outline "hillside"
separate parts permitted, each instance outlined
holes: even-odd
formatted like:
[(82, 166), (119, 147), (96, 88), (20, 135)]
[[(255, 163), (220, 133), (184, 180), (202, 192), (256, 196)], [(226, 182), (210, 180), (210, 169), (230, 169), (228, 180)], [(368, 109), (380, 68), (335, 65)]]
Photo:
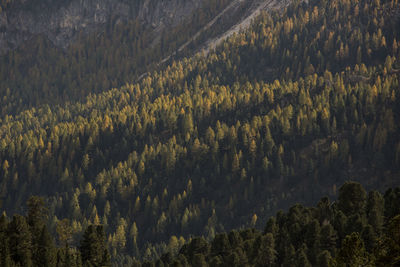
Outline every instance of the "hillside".
[(216, 0), (188, 1), (161, 1), (157, 0), (135, 1), (118, 0), (84, 1), (77, 0), (60, 2), (40, 0), (34, 1), (15, 0), (9, 2), (0, 14), (0, 115), (16, 114), (28, 108), (46, 105), (62, 104), (68, 101), (83, 101), (85, 97), (91, 93), (97, 93), (135, 81), (142, 74), (147, 71), (157, 69), (159, 64), (193, 51), (207, 39), (223, 32), (243, 16), (252, 5), (253, 0), (240, 1)]
[(299, 204), (293, 206), (285, 213), (281, 211), (269, 219), (263, 232), (254, 229), (246, 229), (234, 230), (228, 233), (219, 233), (213, 240), (209, 242), (202, 238), (195, 238), (183, 246), (176, 256), (172, 246), (170, 251), (152, 264), (147, 262), (141, 266), (297, 266), (301, 267), (318, 266), (322, 267), (337, 266), (398, 266), (400, 262), (400, 237), (399, 233), (400, 223), (400, 199), (399, 188), (387, 190), (383, 197), (378, 191), (371, 191), (367, 194), (360, 184), (350, 182), (344, 184), (339, 191), (338, 202), (331, 203), (328, 197), (322, 198), (315, 207), (305, 207)]
[[(193, 236), (201, 236), (210, 241), (219, 233), (242, 227), (262, 228), (272, 215), (297, 203), (311, 205), (326, 194), (336, 200), (339, 186), (349, 180), (359, 181), (367, 189), (381, 191), (399, 185), (400, 149), (399, 114), (400, 35), (399, 5), (397, 1), (338, 0), (313, 2), (295, 1), (283, 9), (261, 12), (248, 29), (234, 34), (206, 55), (200, 54), (174, 61), (134, 83), (135, 77), (124, 71), (124, 53), (118, 53), (119, 41), (127, 36), (117, 29), (133, 29), (136, 24), (122, 24), (103, 38), (101, 44), (115, 43), (99, 47), (101, 51), (114, 51), (114, 59), (98, 72), (126, 83), (120, 87), (99, 92), (73, 78), (83, 74), (92, 66), (97, 69), (102, 64), (90, 61), (83, 51), (96, 53), (97, 42), (89, 38), (85, 49), (70, 50), (85, 65), (73, 65), (71, 77), (66, 71), (65, 80), (75, 82), (77, 92), (88, 96), (81, 100), (60, 97), (69, 93), (60, 89), (60, 95), (44, 94), (41, 84), (50, 81), (50, 75), (28, 80), (37, 91), (26, 88), (21, 91), (12, 87), (2, 96), (4, 116), (0, 118), (0, 193), (2, 208), (7, 214), (24, 213), (23, 204), (32, 195), (43, 196), (49, 208), (48, 229), (54, 234), (61, 218), (67, 218), (72, 231), (71, 247), (77, 247), (84, 231), (91, 224), (104, 224), (107, 243), (113, 262), (121, 266), (157, 258), (169, 250), (169, 240), (174, 240), (177, 249)], [(19, 98), (25, 90), (45, 102), (27, 104)], [(52, 69), (49, 59), (44, 57), (39, 73)], [(66, 70), (55, 61), (55, 79)], [(88, 73), (93, 85), (103, 81)], [(100, 51), (95, 60), (102, 62), (106, 59)], [(101, 50), (113, 46), (115, 50)], [(2, 60), (12, 60), (7, 56)]]
[[(253, 228), (233, 230), (228, 233), (220, 233), (208, 242), (202, 237), (193, 238), (180, 248), (177, 237), (171, 237), (165, 254), (152, 262), (147, 261), (143, 263), (134, 260), (130, 266), (136, 267), (169, 266), (316, 266), (324, 267), (337, 266), (397, 266), (400, 262), (400, 188), (388, 189), (383, 195), (376, 191), (366, 192), (359, 183), (347, 182), (339, 190), (338, 201), (333, 203), (326, 197), (322, 198), (315, 207), (305, 207), (299, 204), (294, 205), (285, 213), (281, 211), (267, 221), (263, 232)], [(48, 232), (45, 222), (47, 211), (42, 198), (32, 196), (27, 202), (28, 211), (25, 216), (15, 215), (10, 219), (3, 215), (0, 219), (0, 262), (3, 267), (16, 266), (111, 266), (110, 256), (106, 245), (103, 225), (89, 225), (84, 232), (78, 248), (69, 247), (71, 230), (67, 220), (62, 220), (56, 230), (64, 246), (55, 246), (54, 237)]]
[[(203, 8), (207, 9), (207, 5), (211, 1), (181, 1), (171, 0), (167, 1), (147, 0), (136, 0), (132, 1), (122, 0), (95, 0), (79, 1), (75, 0), (63, 1), (51, 1), (39, 0), (33, 1), (19, 0), (2, 1), (2, 10), (0, 14), (0, 25), (3, 33), (0, 37), (0, 53), (3, 54), (20, 46), (26, 41), (38, 35), (42, 35), (56, 47), (65, 48), (75, 43), (78, 38), (92, 33), (101, 34), (105, 27), (113, 27), (137, 19), (144, 27), (153, 40), (164, 30), (170, 30), (186, 21), (189, 16)], [(214, 5), (211, 12), (219, 13), (221, 7), (227, 5), (222, 1), (212, 1)]]

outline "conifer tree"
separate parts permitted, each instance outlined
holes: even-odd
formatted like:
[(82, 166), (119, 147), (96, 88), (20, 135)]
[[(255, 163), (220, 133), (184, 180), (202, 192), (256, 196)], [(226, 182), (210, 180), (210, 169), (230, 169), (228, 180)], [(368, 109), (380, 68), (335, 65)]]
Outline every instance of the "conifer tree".
[(54, 243), (52, 238), (49, 233), (46, 226), (42, 227), (42, 231), (38, 244), (38, 250), (35, 256), (34, 257), (34, 261), (37, 266), (50, 267), (55, 266), (56, 264), (56, 251), (54, 247)]
[(359, 234), (357, 233), (353, 233), (350, 235), (346, 236), (342, 243), (341, 249), (339, 250), (337, 258), (337, 262), (339, 266), (365, 266), (369, 261), (367, 253), (365, 250), (364, 244)]
[(33, 266), (32, 257), (32, 239), (28, 224), (27, 225), (26, 219), (22, 216), (18, 215), (14, 215), (12, 220), (9, 224), (8, 228), (9, 238), (9, 248), (11, 255), (12, 260), (17, 264), (24, 266), (29, 267)]
[(99, 225), (95, 226), (96, 225), (89, 225), (85, 231), (80, 244), (80, 249), (82, 260), (83, 265), (102, 266), (102, 267), (111, 266), (110, 257), (107, 249), (105, 245), (105, 236), (103, 226)]

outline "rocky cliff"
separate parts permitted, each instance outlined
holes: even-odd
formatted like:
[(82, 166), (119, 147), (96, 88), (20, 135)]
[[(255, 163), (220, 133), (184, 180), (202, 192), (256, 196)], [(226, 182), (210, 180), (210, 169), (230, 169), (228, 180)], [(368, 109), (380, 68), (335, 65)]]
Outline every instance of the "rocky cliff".
[(88, 33), (102, 28), (107, 22), (112, 21), (116, 23), (120, 23), (127, 20), (137, 18), (143, 23), (149, 26), (155, 34), (167, 27), (171, 27), (176, 25), (183, 21), (195, 9), (201, 7), (203, 0), (138, 0), (134, 1), (120, 0), (73, 0), (61, 2), (48, 0), (39, 0), (33, 1), (23, 0), (13, 4), (8, 8), (0, 13), (0, 55), (11, 49), (18, 47), (21, 43), (31, 38), (35, 35), (43, 34), (58, 47), (67, 47), (76, 37), (79, 32)]
[[(0, 12), (0, 55), (19, 46), (23, 42), (39, 34), (46, 36), (52, 43), (58, 47), (64, 48), (74, 41), (79, 33), (87, 34), (97, 30), (101, 31), (107, 23), (122, 23), (132, 19), (138, 19), (143, 24), (147, 26), (150, 34), (154, 37), (152, 44), (159, 41), (160, 34), (163, 30), (175, 27), (183, 22), (197, 9), (201, 8), (207, 0), (66, 0), (62, 1), (48, 0), (15, 0), (7, 9)], [(234, 33), (249, 26), (252, 19), (262, 11), (286, 6), (291, 0), (231, 0), (221, 12), (198, 32), (190, 38), (178, 49), (181, 51), (205, 31), (216, 24), (223, 23), (226, 27), (219, 30), (218, 37), (212, 36), (199, 48), (204, 49), (214, 48), (217, 43)], [(162, 61), (170, 58), (169, 56)]]

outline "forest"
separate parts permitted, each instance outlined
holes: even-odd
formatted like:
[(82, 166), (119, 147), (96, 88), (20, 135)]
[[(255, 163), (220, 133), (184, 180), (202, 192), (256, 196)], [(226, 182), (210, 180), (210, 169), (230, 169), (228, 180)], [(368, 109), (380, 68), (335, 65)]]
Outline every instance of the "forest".
[(218, 233), (212, 241), (208, 242), (203, 238), (199, 237), (194, 238), (182, 247), (176, 256), (169, 252), (156, 261), (143, 263), (142, 266), (290, 266), (306, 267), (317, 266), (323, 267), (336, 266), (398, 266), (400, 262), (400, 188), (387, 190), (383, 197), (378, 191), (367, 192), (359, 183), (347, 182), (339, 190), (338, 201), (332, 202), (326, 197), (322, 198), (315, 207), (308, 207), (298, 204), (294, 205), (285, 213), (280, 211), (268, 220), (263, 232), (253, 228), (234, 230), (227, 233)]
[[(209, 242), (202, 237), (193, 237), (179, 249), (176, 237), (170, 240), (171, 250), (152, 262), (133, 262), (131, 266), (137, 267), (184, 266), (297, 266), (301, 267), (316, 266), (324, 267), (337, 266), (397, 266), (400, 262), (400, 187), (389, 189), (383, 195), (373, 190), (367, 193), (360, 183), (346, 182), (339, 190), (337, 201), (331, 202), (328, 197), (323, 197), (315, 207), (306, 207), (300, 204), (293, 205), (286, 213), (280, 211), (273, 217), (269, 218), (262, 232), (254, 228), (245, 228), (219, 233)], [(16, 215), (10, 220), (3, 215), (0, 219), (0, 266), (61, 266), (111, 266), (111, 259), (106, 246), (103, 225), (89, 225), (83, 235), (78, 248), (69, 248), (71, 229), (62, 220), (57, 227), (57, 236), (61, 246), (55, 246), (54, 239), (46, 228), (46, 219), (47, 209), (42, 198), (32, 197), (27, 201), (28, 211), (26, 216)]]
[(64, 247), (55, 247), (54, 239), (49, 232), (46, 225), (47, 215), (47, 208), (44, 199), (36, 196), (31, 196), (26, 203), (28, 210), (26, 216), (14, 215), (11, 220), (3, 214), (0, 218), (0, 263), (2, 267), (22, 266), (26, 267), (37, 266), (45, 267), (56, 266), (69, 266), (73, 267), (77, 266), (111, 266), (111, 259), (105, 241), (105, 235), (103, 226), (99, 225), (89, 225), (84, 232), (79, 248), (70, 248), (68, 243), (71, 236), (71, 229), (62, 220), (57, 227), (58, 238)]
[[(43, 62), (32, 61), (35, 67), (26, 72), (20, 62), (28, 59), (15, 51), (0, 58), (4, 65), (0, 70), (1, 92), (0, 141), (0, 207), (4, 212), (3, 229), (19, 225), (39, 242), (42, 230), (55, 237), (60, 224), (71, 231), (67, 249), (57, 241), (60, 258), (73, 253), (75, 262), (82, 262), (85, 253), (79, 252), (86, 235), (98, 234), (98, 245), (108, 249), (111, 262), (119, 266), (156, 262), (198, 265), (207, 262), (213, 266), (224, 263), (256, 265), (269, 258), (271, 265), (300, 266), (363, 260), (372, 266), (395, 261), (396, 252), (383, 245), (376, 251), (376, 242), (396, 242), (394, 230), (399, 224), (399, 190), (388, 190), (383, 198), (378, 192), (400, 186), (400, 133), (399, 129), (400, 99), (399, 81), (400, 67), (400, 5), (397, 0), (311, 0), (307, 2), (293, 1), (286, 9), (263, 13), (254, 20), (250, 28), (233, 35), (210, 52), (180, 59), (154, 69), (141, 79), (134, 79), (139, 72), (124, 72), (126, 54), (117, 54), (116, 45), (126, 37), (126, 52), (135, 50), (135, 22), (109, 31), (118, 37), (103, 38), (96, 58), (91, 56), (99, 42), (88, 40), (82, 48), (71, 46), (69, 60), (80, 58), (78, 66), (66, 62), (65, 68), (56, 51), (45, 46), (33, 54), (43, 55)], [(25, 214), (24, 205), (32, 195), (42, 196), (47, 206), (46, 230), (34, 228), (28, 217), (7, 218), (8, 214)], [(357, 191), (362, 199), (353, 204), (341, 199), (347, 189)], [(339, 246), (355, 247), (357, 258), (350, 259)], [(350, 180), (359, 182), (368, 190), (376, 190), (368, 194), (358, 185), (341, 185)], [(307, 208), (326, 195), (335, 201), (332, 205), (326, 197), (315, 208)], [(108, 48), (116, 53), (108, 60), (103, 54)], [(332, 234), (332, 240), (322, 240), (322, 231)], [(47, 94), (45, 84), (52, 80), (65, 84), (53, 83)], [(107, 253), (99, 252), (98, 257), (108, 262)], [(77, 78), (92, 67), (97, 70)], [(147, 65), (139, 60), (131, 66)], [(99, 72), (109, 77), (99, 80)], [(275, 212), (282, 209), (289, 210), (287, 214)], [(297, 262), (283, 262), (287, 258)]]
[[(168, 56), (189, 54), (205, 37), (210, 38), (223, 29), (228, 27), (235, 21), (227, 19), (206, 31), (197, 39), (190, 43), (187, 49), (178, 53), (178, 48), (215, 16), (230, 2), (226, 0), (205, 0), (201, 7), (197, 9), (181, 24), (163, 30), (160, 34), (159, 41), (155, 40), (154, 34), (150, 34), (149, 25), (144, 24), (138, 18), (118, 23), (119, 17), (112, 17), (100, 31), (96, 31), (88, 35), (80, 31), (76, 40), (65, 50), (54, 46), (46, 37), (38, 35), (23, 44), (15, 50), (11, 51), (0, 57), (0, 89), (0, 116), (16, 114), (29, 108), (47, 104), (61, 104), (71, 101), (82, 101), (90, 94), (103, 92), (112, 88), (117, 88), (127, 83), (133, 83), (143, 74), (162, 65), (160, 61)], [(142, 0), (127, 1), (134, 13)], [(245, 11), (246, 1), (233, 15), (238, 16)], [(48, 5), (44, 4), (45, 8), (50, 8), (57, 4), (55, 2)], [(156, 0), (152, 0), (149, 4), (153, 4)], [(43, 4), (43, 0), (36, 0)]]

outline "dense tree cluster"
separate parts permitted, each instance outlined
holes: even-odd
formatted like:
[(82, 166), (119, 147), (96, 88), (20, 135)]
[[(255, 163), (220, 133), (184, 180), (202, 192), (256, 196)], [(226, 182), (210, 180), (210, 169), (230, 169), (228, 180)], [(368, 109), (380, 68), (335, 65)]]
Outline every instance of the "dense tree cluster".
[[(57, 247), (53, 238), (46, 225), (46, 217), (47, 211), (44, 200), (38, 197), (32, 197), (27, 201), (28, 211), (26, 216), (14, 215), (11, 220), (3, 214), (0, 218), (0, 265), (4, 267), (22, 266), (27, 267), (63, 267), (98, 266), (104, 267), (111, 266), (111, 259), (106, 246), (104, 230), (101, 225), (90, 225), (84, 232), (79, 248), (70, 248), (67, 242), (65, 247)], [(59, 236), (60, 240), (66, 224), (60, 223), (60, 228)]]
[[(81, 31), (77, 38), (65, 51), (56, 47), (43, 36), (38, 36), (25, 43), (15, 51), (11, 51), (0, 57), (0, 115), (15, 114), (30, 107), (34, 107), (44, 104), (64, 103), (66, 101), (82, 100), (91, 93), (98, 93), (114, 87), (119, 87), (128, 82), (134, 82), (141, 74), (156, 67), (161, 60), (172, 54), (176, 54), (179, 47), (187, 41), (225, 7), (230, 2), (226, 0), (205, 0), (200, 8), (196, 9), (188, 18), (179, 25), (166, 27), (162, 33), (157, 37), (150, 33), (149, 25), (142, 23), (139, 18), (121, 23), (120, 18), (116, 17), (109, 20), (104, 28), (88, 35)], [(138, 12), (141, 1), (127, 1), (129, 5), (133, 5), (131, 13)], [(202, 38), (197, 38), (188, 48), (178, 53), (183, 54), (189, 51), (202, 41)], [(222, 30), (214, 27), (203, 33), (210, 37)], [(56, 1), (43, 5), (47, 8), (57, 5)], [(228, 27), (234, 22), (228, 20), (220, 24)], [(149, 6), (154, 5), (155, 0), (151, 0)], [(234, 15), (240, 15), (241, 8)], [(246, 10), (244, 4), (242, 10)]]
[[(400, 149), (399, 115), (400, 111), (398, 29), (399, 21), (395, 14), (400, 9), (397, 1), (334, 0), (330, 1), (311, 1), (307, 4), (296, 2), (281, 12), (266, 13), (256, 20), (250, 30), (235, 35), (205, 57), (200, 55), (172, 63), (162, 71), (154, 72), (138, 82), (97, 94), (91, 94), (83, 101), (54, 106), (45, 105), (25, 110), (15, 115), (8, 114), (0, 118), (0, 194), (3, 209), (12, 214), (18, 211), (30, 194), (45, 195), (49, 205), (49, 230), (55, 233), (59, 219), (68, 214), (70, 221), (70, 244), (76, 246), (81, 235), (91, 224), (103, 224), (111, 254), (117, 262), (134, 263), (134, 258), (149, 260), (168, 251), (173, 254), (194, 234), (211, 240), (216, 233), (243, 226), (260, 227), (278, 209), (300, 200), (309, 204), (325, 194), (337, 195), (336, 186), (351, 178), (376, 188), (399, 183)], [(339, 198), (338, 207), (346, 217), (361, 204), (342, 202)], [(314, 263), (316, 258), (309, 258), (308, 250), (304, 249), (299, 257)], [(294, 254), (303, 244), (294, 244)], [(268, 247), (270, 235), (263, 241)], [(360, 242), (350, 236), (348, 242)], [(9, 90), (5, 99), (14, 95)], [(118, 73), (122, 65), (115, 64)], [(37, 79), (43, 83), (49, 79)]]
[(141, 266), (297, 266), (301, 267), (312, 266), (328, 267), (333, 266), (398, 266), (400, 262), (400, 237), (399, 233), (400, 225), (400, 188), (386, 190), (384, 197), (378, 191), (371, 191), (367, 194), (360, 184), (352, 182), (347, 182), (339, 189), (339, 201), (331, 203), (327, 197), (321, 199), (315, 207), (308, 208), (298, 204), (291, 207), (287, 213), (281, 211), (269, 219), (263, 233), (254, 229), (234, 230), (228, 233), (217, 234), (213, 240), (208, 242), (203, 238), (194, 238), (189, 243), (184, 245), (176, 256), (169, 253), (165, 254), (155, 262), (144, 262)]

